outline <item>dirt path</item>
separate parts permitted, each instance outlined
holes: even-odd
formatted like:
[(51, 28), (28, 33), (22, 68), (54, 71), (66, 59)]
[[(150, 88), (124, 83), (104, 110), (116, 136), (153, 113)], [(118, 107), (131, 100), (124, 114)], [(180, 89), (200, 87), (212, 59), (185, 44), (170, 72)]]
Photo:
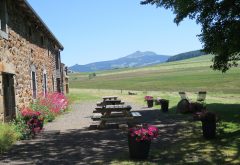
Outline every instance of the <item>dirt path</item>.
[[(72, 106), (73, 111), (61, 116), (51, 123), (47, 124), (43, 133), (42, 133), (32, 140), (27, 140), (19, 142), (6, 154), (0, 157), (0, 165), (11, 164), (49, 164), (53, 165), (58, 164), (67, 164), (71, 165), (76, 164), (107, 164), (112, 161), (121, 159), (126, 160), (128, 159), (127, 133), (120, 129), (92, 130), (88, 129), (92, 122), (90, 117), (95, 105), (92, 103), (83, 103), (81, 104), (76, 104)], [(167, 147), (167, 143), (172, 143), (176, 137), (176, 133), (180, 126), (181, 121), (177, 122), (176, 119), (172, 120), (166, 118), (165, 114), (161, 113), (157, 110), (149, 109), (142, 107), (133, 106), (133, 110), (139, 111), (143, 116), (143, 121), (157, 125), (161, 128), (160, 131), (165, 134), (161, 139), (154, 141), (156, 145), (152, 145), (152, 148), (157, 148), (159, 145)], [(159, 162), (158, 158), (148, 158), (155, 162)], [(160, 145), (159, 141), (165, 142)]]

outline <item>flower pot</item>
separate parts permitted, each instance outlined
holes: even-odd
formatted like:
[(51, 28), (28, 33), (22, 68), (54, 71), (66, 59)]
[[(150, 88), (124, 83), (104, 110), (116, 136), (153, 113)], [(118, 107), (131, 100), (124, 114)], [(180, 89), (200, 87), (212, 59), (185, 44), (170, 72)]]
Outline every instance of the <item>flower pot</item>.
[(128, 135), (128, 139), (129, 153), (130, 158), (135, 159), (146, 159), (148, 158), (151, 142), (150, 140), (139, 141), (138, 143), (138, 140), (137, 142), (135, 137), (130, 137), (132, 136)]
[(147, 100), (147, 104), (148, 108), (154, 107), (153, 106), (153, 100)]
[(201, 118), (202, 124), (203, 137), (207, 138), (205, 139), (210, 139), (215, 138), (216, 134), (216, 115), (214, 113), (208, 112), (207, 113), (206, 112), (204, 116), (203, 114), (202, 120)]
[(160, 100), (161, 108), (162, 112), (168, 112), (169, 100), (163, 99)]

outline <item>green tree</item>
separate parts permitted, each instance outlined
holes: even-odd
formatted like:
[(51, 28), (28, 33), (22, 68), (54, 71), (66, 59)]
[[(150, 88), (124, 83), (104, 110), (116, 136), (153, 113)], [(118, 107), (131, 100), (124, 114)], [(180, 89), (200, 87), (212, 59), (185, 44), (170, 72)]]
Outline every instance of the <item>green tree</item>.
[(96, 77), (96, 73), (94, 72), (95, 73), (90, 73), (88, 77), (90, 78), (88, 79), (92, 79), (92, 78)]
[(215, 70), (220, 70), (225, 73), (230, 67), (237, 66), (237, 63), (240, 59), (240, 0), (145, 0), (140, 2), (142, 5), (149, 4), (155, 5), (158, 7), (163, 7), (172, 10), (175, 15), (176, 15), (174, 21), (177, 25), (185, 18), (196, 19), (196, 23), (202, 26), (201, 32), (198, 36), (203, 44), (203, 48), (204, 52), (209, 53), (214, 55), (212, 68)]

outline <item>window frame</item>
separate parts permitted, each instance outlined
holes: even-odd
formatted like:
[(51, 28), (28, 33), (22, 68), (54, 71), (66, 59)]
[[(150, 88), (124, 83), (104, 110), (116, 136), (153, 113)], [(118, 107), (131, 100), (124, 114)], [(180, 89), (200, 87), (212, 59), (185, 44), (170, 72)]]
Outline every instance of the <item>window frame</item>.
[(2, 0), (1, 2), (0, 0), (0, 37), (7, 39), (8, 39), (8, 28), (7, 24), (8, 22), (8, 16), (7, 9), (6, 0)]
[(45, 69), (44, 68), (43, 75), (43, 92), (44, 96), (46, 96), (48, 91), (47, 86), (47, 73)]
[(34, 99), (38, 98), (37, 97), (37, 76), (36, 69), (34, 65), (32, 65), (31, 68), (31, 88), (33, 100)]

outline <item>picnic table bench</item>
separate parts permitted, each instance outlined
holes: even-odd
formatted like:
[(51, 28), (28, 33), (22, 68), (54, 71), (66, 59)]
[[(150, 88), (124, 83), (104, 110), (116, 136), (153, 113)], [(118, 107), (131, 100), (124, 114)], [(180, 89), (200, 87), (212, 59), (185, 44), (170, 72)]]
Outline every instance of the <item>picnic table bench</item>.
[(104, 106), (97, 106), (95, 109), (95, 111), (103, 113), (110, 111), (111, 113), (112, 111), (115, 112), (130, 111), (132, 107), (129, 105), (108, 105)]
[(108, 105), (104, 107), (102, 106), (97, 106), (93, 112), (92, 120), (95, 121), (100, 121), (99, 127), (104, 129), (106, 122), (129, 122), (134, 119), (142, 116), (141, 115), (139, 112), (130, 112), (130, 111), (132, 107), (129, 105)]
[(119, 97), (115, 96), (105, 96), (101, 98), (105, 101), (106, 100), (115, 100)]
[(130, 111), (129, 116), (125, 116), (124, 114), (118, 113), (113, 113), (109, 116), (105, 116), (100, 113), (94, 113), (92, 117), (92, 120), (95, 121), (100, 121), (99, 128), (104, 128), (106, 124), (106, 122), (112, 122), (117, 123), (115, 122), (126, 123), (132, 123), (142, 116), (139, 112), (131, 112)]
[(120, 100), (120, 98), (119, 100), (117, 96), (106, 96), (102, 97), (103, 100), (99, 102), (98, 101), (96, 105), (99, 106), (114, 105), (123, 104), (125, 103)]
[(125, 103), (120, 100), (104, 100), (106, 101), (98, 102), (97, 101), (97, 106), (101, 106), (112, 105), (124, 104)]

